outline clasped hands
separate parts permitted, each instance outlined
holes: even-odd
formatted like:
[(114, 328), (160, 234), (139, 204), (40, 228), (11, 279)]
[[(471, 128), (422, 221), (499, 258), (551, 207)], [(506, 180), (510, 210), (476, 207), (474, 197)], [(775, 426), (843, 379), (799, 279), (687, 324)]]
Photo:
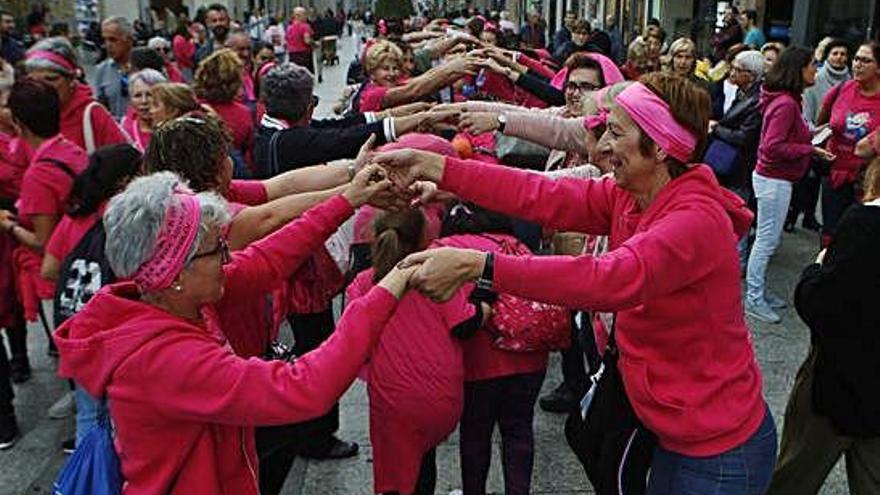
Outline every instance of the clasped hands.
[[(441, 181), (445, 166), (445, 158), (437, 154), (409, 149), (370, 154), (365, 165), (352, 182), (353, 187), (356, 183), (372, 184), (366, 187), (381, 188), (381, 199), (375, 196), (368, 202), (378, 207), (392, 210), (427, 203), (438, 193), (437, 183)], [(409, 288), (415, 288), (435, 301), (445, 301), (450, 299), (464, 283), (477, 279), (482, 274), (486, 254), (476, 250), (442, 247), (408, 255), (386, 278), (388, 283), (382, 285), (399, 297)]]

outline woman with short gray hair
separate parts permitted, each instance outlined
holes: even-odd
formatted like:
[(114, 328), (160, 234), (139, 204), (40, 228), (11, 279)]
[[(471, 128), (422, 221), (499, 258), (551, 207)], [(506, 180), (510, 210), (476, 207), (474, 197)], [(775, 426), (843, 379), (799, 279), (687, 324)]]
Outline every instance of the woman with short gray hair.
[(136, 493), (188, 493), (259, 494), (253, 427), (304, 421), (324, 413), (344, 393), (371, 352), (400, 297), (405, 293), (412, 270), (393, 269), (371, 292), (348, 307), (333, 336), (321, 348), (298, 358), (294, 363), (239, 358), (232, 352), (218, 318), (216, 304), (220, 299), (269, 289), (281, 277), (286, 276), (323, 243), (325, 230), (338, 218), (352, 213), (352, 207), (391, 185), (387, 179), (371, 180), (379, 167), (369, 165), (344, 192), (313, 208), (302, 217), (241, 252), (230, 255), (223, 233), (229, 218), (224, 200), (213, 193), (193, 193), (174, 173), (162, 172), (133, 181), (124, 192), (112, 199), (104, 216), (107, 258), (114, 272), (127, 280), (102, 289), (82, 311), (63, 324), (55, 335), (62, 356), (60, 374), (76, 379), (91, 395), (108, 399), (116, 434), (115, 442), (128, 492)]
[(83, 72), (80, 66), (74, 49), (66, 39), (61, 37), (53, 37), (39, 41), (27, 51), (24, 64), (25, 71), (29, 77), (40, 80), (52, 86), (58, 94), (61, 106), (61, 134), (90, 153), (100, 147), (110, 144), (127, 143), (126, 137), (106, 108), (96, 101), (89, 86), (83, 83)]
[(144, 69), (130, 76), (129, 80), (131, 97), (129, 110), (120, 125), (128, 135), (133, 146), (142, 153), (148, 148), (155, 124), (151, 111), (153, 97), (151, 89), (154, 85), (167, 82), (167, 78), (159, 71), (152, 69)]

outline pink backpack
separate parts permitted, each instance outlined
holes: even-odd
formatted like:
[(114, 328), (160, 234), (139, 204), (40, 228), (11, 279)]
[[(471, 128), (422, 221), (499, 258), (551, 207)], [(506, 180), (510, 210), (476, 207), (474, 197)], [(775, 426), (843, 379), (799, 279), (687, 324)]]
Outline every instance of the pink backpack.
[[(556, 351), (570, 347), (571, 326), (570, 311), (565, 307), (533, 301), (504, 293), (499, 293), (497, 301), (492, 305), (492, 315), (483, 328), (493, 336), (493, 345), (498, 349), (513, 352)], [(487, 235), (483, 235), (486, 239), (491, 239), (499, 245), (497, 252), (508, 255), (521, 256), (532, 254), (526, 246), (514, 240)]]

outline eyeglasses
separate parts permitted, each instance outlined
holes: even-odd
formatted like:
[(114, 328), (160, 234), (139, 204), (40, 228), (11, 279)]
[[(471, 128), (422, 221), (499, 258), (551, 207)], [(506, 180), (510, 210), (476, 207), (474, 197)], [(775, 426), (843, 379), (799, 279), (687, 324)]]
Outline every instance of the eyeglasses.
[(583, 92), (588, 91), (593, 91), (598, 90), (600, 86), (586, 81), (582, 82), (576, 82), (570, 81), (565, 84), (565, 89), (568, 90)]
[(859, 57), (858, 55), (853, 58), (853, 62), (857, 62), (861, 64), (868, 65), (876, 62), (874, 59), (860, 56)]
[(212, 250), (207, 252), (199, 253), (192, 257), (191, 261), (206, 257), (212, 257), (220, 254), (221, 263), (225, 265), (231, 260), (231, 257), (227, 241), (222, 236), (218, 240), (217, 246)]

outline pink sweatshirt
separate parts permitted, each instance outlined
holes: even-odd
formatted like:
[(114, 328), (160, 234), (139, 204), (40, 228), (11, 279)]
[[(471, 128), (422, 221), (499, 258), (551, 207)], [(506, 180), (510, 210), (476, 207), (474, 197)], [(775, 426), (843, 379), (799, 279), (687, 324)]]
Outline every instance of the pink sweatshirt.
[[(127, 495), (163, 493), (178, 494), (258, 494), (257, 463), (252, 427), (259, 425), (276, 425), (306, 420), (324, 414), (347, 389), (378, 340), (398, 301), (386, 289), (376, 288), (349, 306), (333, 334), (320, 348), (297, 359), (295, 363), (239, 358), (225, 341), (213, 304), (203, 307), (203, 322), (188, 321), (141, 301), (136, 286), (126, 282), (105, 287), (87, 306), (57, 330), (54, 337), (62, 356), (59, 375), (76, 379), (92, 396), (109, 398), (116, 435), (116, 449), (120, 456)], [(250, 292), (255, 283), (289, 272), (303, 248), (298, 246), (316, 227), (316, 216), (302, 218), (233, 255), (233, 261), (224, 268), (227, 296)]]
[(743, 313), (736, 243), (753, 219), (742, 200), (719, 186), (710, 168), (699, 164), (663, 188), (648, 209), (641, 211), (631, 194), (617, 186), (613, 179), (549, 179), (535, 173), (448, 158), (440, 188), (499, 211), (557, 229), (609, 236), (609, 252), (598, 258), (558, 256), (518, 257), (496, 255), (494, 278), (496, 289), (530, 299), (577, 308), (617, 313), (617, 338), (621, 354), (618, 366), (636, 414), (667, 449), (690, 456), (714, 455), (743, 444), (758, 428), (766, 412), (761, 390), (761, 378)]
[(802, 115), (801, 101), (788, 92), (769, 92), (762, 88), (759, 105), (763, 113), (763, 125), (758, 148), (758, 158), (755, 172), (765, 177), (797, 182), (804, 176), (808, 169), (813, 148), (809, 129)]

